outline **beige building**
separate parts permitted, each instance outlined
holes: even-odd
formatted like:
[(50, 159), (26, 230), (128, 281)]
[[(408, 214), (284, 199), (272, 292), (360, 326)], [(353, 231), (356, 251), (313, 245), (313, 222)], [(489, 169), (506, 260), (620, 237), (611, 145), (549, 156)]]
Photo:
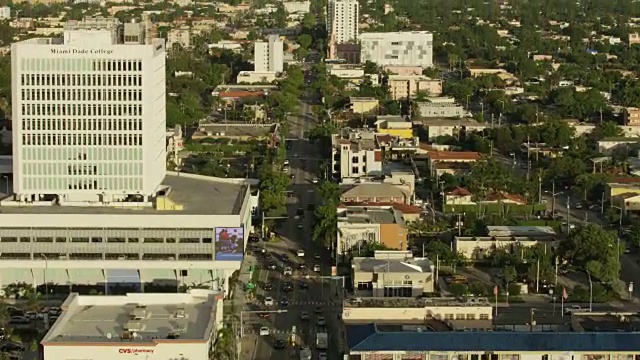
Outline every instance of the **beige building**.
[(269, 84), (273, 82), (277, 79), (277, 73), (268, 71), (242, 71), (238, 73), (238, 74), (236, 83), (241, 84)]
[(515, 252), (520, 250), (525, 247), (530, 247), (539, 244), (543, 244), (551, 249), (557, 244), (556, 239), (547, 237), (537, 239), (528, 237), (516, 237), (512, 236), (506, 237), (456, 237), (454, 239), (454, 247), (455, 251), (464, 255), (467, 259), (476, 260), (482, 260), (488, 258), (495, 249), (504, 249), (510, 252)]
[(409, 187), (392, 184), (370, 182), (366, 182), (352, 186), (346, 186), (347, 190), (340, 195), (341, 202), (388, 202), (410, 204), (412, 196)]
[(407, 245), (407, 232), (406, 225), (401, 212), (395, 209), (391, 206), (384, 208), (377, 208), (371, 209), (366, 206), (347, 206), (338, 208), (338, 216), (337, 235), (338, 253), (344, 255), (365, 243), (379, 243), (391, 249), (404, 249)]
[(426, 258), (414, 258), (411, 251), (375, 251), (374, 257), (354, 257), (351, 263), (353, 287), (358, 297), (391, 298), (403, 297), (408, 298), (413, 298), (434, 292), (434, 278), (435, 266)]
[(380, 102), (376, 99), (371, 97), (349, 97), (351, 109), (355, 114), (362, 114), (376, 112)]
[(438, 79), (432, 79), (424, 76), (418, 75), (405, 76), (401, 75), (388, 75), (388, 82), (389, 92), (394, 100), (406, 99), (414, 96), (420, 92), (424, 92), (428, 95), (435, 96), (441, 95), (442, 91), (442, 81)]
[(623, 114), (624, 120), (624, 124), (629, 126), (636, 125), (640, 125), (640, 109), (635, 107), (625, 107), (624, 110)]
[(423, 72), (423, 67), (419, 66), (395, 66), (387, 65), (389, 66), (384, 66), (383, 71), (388, 74), (392, 75), (409, 76), (421, 76)]
[(630, 33), (628, 37), (628, 41), (629, 45), (640, 44), (640, 34), (636, 32), (637, 33)]

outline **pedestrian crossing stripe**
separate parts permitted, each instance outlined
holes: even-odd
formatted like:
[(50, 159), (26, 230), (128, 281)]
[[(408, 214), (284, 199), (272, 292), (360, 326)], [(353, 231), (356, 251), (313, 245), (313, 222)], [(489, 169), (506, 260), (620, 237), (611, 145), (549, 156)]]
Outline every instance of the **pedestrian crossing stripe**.
[[(291, 335), (292, 333), (290, 329), (287, 330), (283, 329), (271, 329), (270, 327), (270, 335)], [(298, 334), (302, 333), (303, 334), (316, 334), (320, 330), (326, 333), (326, 329), (324, 328), (311, 327), (308, 331), (297, 332)], [(259, 329), (250, 328), (249, 326), (245, 326), (244, 333), (245, 334), (259, 334)]]
[[(332, 306), (330, 307), (337, 306), (342, 306), (342, 304), (337, 304), (333, 302), (328, 301), (330, 302), (324, 301), (325, 302), (317, 301), (289, 301), (289, 305), (287, 306)], [(264, 302), (258, 300), (254, 300), (253, 303), (257, 305), (264, 305)], [(279, 302), (274, 301), (274, 304), (279, 304)], [(280, 307), (285, 307), (286, 309), (286, 306), (282, 306)]]

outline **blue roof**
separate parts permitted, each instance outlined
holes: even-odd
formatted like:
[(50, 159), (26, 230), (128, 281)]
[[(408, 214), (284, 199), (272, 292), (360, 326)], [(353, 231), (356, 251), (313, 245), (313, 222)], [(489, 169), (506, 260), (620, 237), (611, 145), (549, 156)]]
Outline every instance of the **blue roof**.
[(417, 332), (400, 331), (396, 332), (379, 332), (374, 324), (364, 325), (346, 325), (347, 343), (351, 352), (392, 351), (456, 351), (465, 352), (496, 351), (509, 352), (513, 351), (532, 352), (586, 352), (590, 351), (597, 352), (640, 352), (640, 332), (634, 332), (523, 332), (438, 332), (431, 331)]

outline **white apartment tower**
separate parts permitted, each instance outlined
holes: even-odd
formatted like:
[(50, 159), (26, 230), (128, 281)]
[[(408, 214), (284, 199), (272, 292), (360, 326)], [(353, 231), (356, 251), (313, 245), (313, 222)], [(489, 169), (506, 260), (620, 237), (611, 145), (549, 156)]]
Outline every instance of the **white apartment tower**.
[(62, 38), (34, 38), (12, 44), (13, 148), (13, 188), (16, 202), (33, 203), (52, 200), (61, 203), (107, 203), (132, 200), (146, 201), (157, 192), (165, 175), (166, 158), (165, 137), (165, 45), (162, 39), (145, 40), (145, 27), (138, 23), (121, 24), (117, 19), (94, 18), (81, 21), (68, 21)]
[(360, 34), (361, 46), (361, 62), (371, 61), (381, 66), (420, 66), (424, 68), (433, 67), (433, 33), (426, 31), (413, 31), (409, 32), (364, 33)]
[(359, 9), (358, 0), (329, 0), (327, 12), (327, 25), (329, 40), (332, 44), (340, 44), (358, 40)]
[(259, 72), (272, 72), (279, 73), (283, 72), (284, 58), (283, 42), (278, 35), (269, 35), (266, 42), (262, 41), (256, 42), (254, 45), (254, 71)]

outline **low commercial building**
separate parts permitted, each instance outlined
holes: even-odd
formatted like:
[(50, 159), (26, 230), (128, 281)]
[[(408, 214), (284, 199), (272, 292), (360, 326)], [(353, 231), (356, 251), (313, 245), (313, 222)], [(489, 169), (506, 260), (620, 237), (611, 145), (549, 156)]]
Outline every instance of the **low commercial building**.
[(213, 349), (217, 331), (223, 327), (223, 297), (221, 293), (200, 289), (193, 289), (186, 293), (164, 294), (127, 294), (123, 296), (81, 296), (76, 293), (71, 294), (62, 305), (63, 312), (41, 341), (42, 351), (41, 355), (44, 360), (76, 359), (99, 360), (128, 357), (161, 360), (179, 359), (208, 360)]
[(350, 97), (349, 102), (351, 110), (356, 114), (364, 114), (371, 113), (377, 111), (378, 107), (379, 107), (379, 103), (378, 99), (371, 97)]
[(9, 201), (2, 201), (0, 219), (5, 224), (11, 224), (0, 229), (0, 289), (12, 283), (27, 283), (42, 291), (55, 288), (59, 291), (114, 294), (162, 289), (168, 292), (185, 287), (205, 287), (227, 292), (232, 273), (240, 268), (247, 238), (251, 230), (251, 191), (246, 179), (223, 179), (180, 173), (168, 172), (157, 194), (148, 202), (94, 203), (63, 207), (53, 200), (17, 205)]
[(432, 97), (427, 99), (427, 101), (421, 102), (417, 102), (418, 109), (420, 117), (425, 118), (462, 118), (460, 117), (471, 116), (461, 105), (457, 104), (455, 99), (447, 97)]
[(278, 133), (279, 124), (257, 124), (235, 123), (211, 123), (207, 124), (199, 124), (197, 131), (192, 134), (192, 139), (199, 140), (207, 138), (214, 139), (229, 139), (238, 141), (261, 140), (272, 140)]
[(382, 151), (378, 146), (375, 140), (375, 132), (370, 132), (347, 129), (341, 134), (334, 134), (332, 138), (332, 148), (331, 167), (334, 178), (341, 180), (348, 178), (357, 178), (382, 175)]
[(413, 126), (412, 122), (408, 121), (402, 116), (390, 115), (385, 115), (383, 116), (377, 116), (375, 124), (377, 133), (400, 137), (404, 139), (413, 139)]
[(512, 236), (504, 237), (491, 236), (485, 237), (460, 237), (456, 236), (454, 239), (454, 250), (458, 253), (463, 254), (467, 259), (476, 260), (484, 260), (491, 256), (492, 252), (498, 249), (503, 249), (512, 252), (520, 251), (525, 247), (530, 247), (538, 244), (542, 244), (550, 249), (555, 247), (559, 241), (554, 237), (549, 237), (537, 238)]
[[(427, 154), (428, 160), (428, 165), (433, 176), (439, 177), (446, 173), (455, 174), (453, 175), (464, 173), (469, 171), (471, 165), (480, 159), (481, 155), (477, 152), (457, 151), (431, 151)], [(456, 166), (458, 165), (463, 165), (460, 167)]]
[(635, 107), (625, 107), (623, 111), (624, 124), (630, 126), (640, 125), (640, 109)]
[(277, 73), (269, 71), (242, 71), (238, 73), (236, 81), (239, 84), (267, 84), (271, 83), (277, 79)]
[(410, 204), (412, 199), (411, 184), (386, 183), (382, 181), (365, 181), (346, 186), (346, 190), (340, 195), (341, 202), (370, 202), (374, 203), (379, 202), (390, 202), (404, 204)]
[(381, 244), (391, 249), (404, 249), (407, 245), (407, 231), (405, 222), (400, 211), (396, 210), (392, 207), (385, 209), (371, 209), (364, 206), (362, 207), (354, 207), (338, 208), (337, 240), (338, 248), (338, 253), (344, 255), (350, 251), (356, 249), (359, 244), (368, 243), (376, 243)]
[(419, 124), (425, 131), (430, 140), (443, 136), (449, 136), (462, 139), (474, 132), (481, 131), (487, 128), (487, 123), (480, 123), (473, 119), (469, 118), (460, 119), (452, 120), (454, 119), (434, 118), (420, 118), (412, 121), (415, 124)]
[(428, 258), (414, 258), (411, 251), (375, 251), (374, 257), (356, 257), (352, 259), (351, 272), (352, 285), (357, 297), (392, 298), (402, 297), (407, 298), (419, 297), (434, 292), (434, 276), (435, 268)]
[(615, 151), (619, 149), (625, 150), (632, 146), (640, 143), (640, 137), (608, 137), (598, 141), (598, 151), (602, 154), (607, 155), (611, 155)]
[[(441, 321), (431, 319), (412, 321), (393, 321), (387, 320), (351, 321), (345, 315), (345, 347), (350, 359), (371, 360), (395, 360), (399, 359), (426, 360), (623, 360), (633, 360), (640, 356), (640, 337), (638, 315), (634, 313), (612, 314), (585, 314), (572, 315), (569, 325), (556, 326), (552, 332), (530, 324), (518, 326), (511, 326), (507, 329), (494, 327), (486, 321), (472, 320), (463, 320)], [(402, 311), (396, 311), (398, 318), (402, 318)]]

